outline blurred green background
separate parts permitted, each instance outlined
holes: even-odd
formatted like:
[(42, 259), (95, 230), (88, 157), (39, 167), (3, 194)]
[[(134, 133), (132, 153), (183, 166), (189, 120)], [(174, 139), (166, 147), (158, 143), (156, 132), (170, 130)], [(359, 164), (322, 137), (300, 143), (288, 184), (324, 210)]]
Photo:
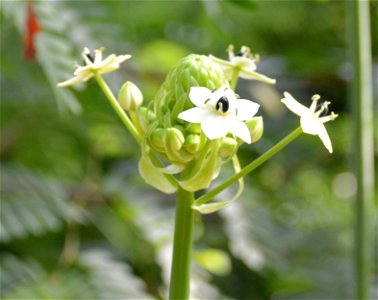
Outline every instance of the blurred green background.
[[(228, 44), (246, 45), (262, 57), (257, 70), (278, 80), (274, 87), (255, 82), (239, 81), (238, 92), (242, 97), (260, 103), (265, 125), (264, 136), (258, 143), (240, 148), (240, 159), (244, 166), (298, 126), (298, 118), (287, 111), (279, 101), (284, 91), (289, 91), (306, 106), (314, 92), (333, 102), (331, 108), (341, 116), (335, 121), (326, 125), (334, 147), (334, 153), (330, 156), (318, 138), (304, 135), (246, 178), (246, 190), (238, 201), (216, 214), (196, 217), (191, 297), (198, 299), (355, 299), (355, 286), (353, 271), (353, 228), (356, 179), (351, 171), (353, 147), (353, 125), (349, 100), (352, 66), (349, 40), (350, 16), (344, 1), (228, 1), (35, 1), (33, 5), (42, 29), (37, 35), (35, 61), (27, 60), (23, 57), (26, 1), (1, 1), (1, 233), (1, 299), (164, 299), (168, 285), (175, 202), (173, 197), (157, 192), (143, 182), (138, 173), (139, 148), (122, 125), (93, 80), (75, 89), (57, 89), (56, 83), (71, 77), (75, 61), (81, 64), (80, 54), (83, 47), (106, 47), (106, 53), (132, 54), (133, 58), (122, 65), (119, 71), (105, 76), (115, 94), (125, 80), (131, 80), (141, 88), (147, 101), (152, 99), (170, 68), (182, 57), (190, 53), (212, 54), (225, 59)], [(372, 2), (372, 36), (377, 36), (377, 2)], [(372, 265), (371, 291), (376, 290), (377, 266)], [(377, 38), (373, 40), (374, 68), (377, 69)], [(232, 171), (226, 168), (222, 178)]]

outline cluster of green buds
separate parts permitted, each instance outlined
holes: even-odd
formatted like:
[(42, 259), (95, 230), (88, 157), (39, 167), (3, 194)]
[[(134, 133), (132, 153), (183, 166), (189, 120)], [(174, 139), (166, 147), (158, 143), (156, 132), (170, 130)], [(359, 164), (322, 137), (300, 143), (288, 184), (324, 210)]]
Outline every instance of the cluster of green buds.
[[(169, 174), (180, 173), (177, 179), (181, 187), (192, 192), (207, 188), (218, 175), (223, 164), (229, 161), (236, 153), (239, 146), (244, 140), (237, 136), (238, 132), (233, 133), (231, 127), (218, 136), (216, 132), (222, 124), (210, 123), (208, 127), (204, 127), (202, 121), (188, 122), (183, 112), (190, 112), (193, 107), (193, 98), (207, 100), (209, 105), (208, 115), (221, 118), (230, 112), (232, 101), (243, 103), (247, 101), (256, 106), (255, 112), (251, 115), (257, 112), (258, 105), (248, 100), (237, 99), (228, 82), (220, 66), (207, 56), (192, 54), (180, 60), (167, 76), (156, 96), (146, 107), (142, 107), (138, 110), (136, 127), (141, 130), (142, 142), (142, 156), (139, 166), (140, 172), (146, 181), (158, 189), (168, 193), (176, 191), (174, 185), (170, 185), (163, 174)], [(263, 124), (261, 117), (249, 117), (245, 124), (248, 137), (243, 137), (248, 143), (255, 142), (262, 136)], [(157, 156), (164, 167), (154, 162)], [(119, 101), (123, 99), (120, 92)], [(216, 136), (210, 136), (214, 131)], [(204, 107), (202, 114), (207, 111)], [(197, 114), (201, 114), (200, 107)]]

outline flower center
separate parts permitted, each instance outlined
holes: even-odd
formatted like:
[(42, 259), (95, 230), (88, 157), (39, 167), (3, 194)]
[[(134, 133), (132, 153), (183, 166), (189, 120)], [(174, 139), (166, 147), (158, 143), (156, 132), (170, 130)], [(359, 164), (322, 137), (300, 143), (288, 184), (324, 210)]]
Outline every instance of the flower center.
[(217, 111), (221, 110), (224, 113), (228, 111), (229, 107), (229, 102), (227, 98), (228, 97), (222, 96), (216, 103), (216, 109)]

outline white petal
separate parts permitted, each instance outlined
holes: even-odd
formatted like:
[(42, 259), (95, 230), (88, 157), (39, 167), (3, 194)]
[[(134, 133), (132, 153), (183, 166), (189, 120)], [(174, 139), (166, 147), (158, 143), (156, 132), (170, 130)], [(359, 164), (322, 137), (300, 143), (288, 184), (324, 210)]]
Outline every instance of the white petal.
[(96, 69), (100, 69), (107, 68), (107, 67), (115, 62), (116, 62), (116, 56), (113, 54), (112, 54), (105, 59), (106, 60), (100, 61), (95, 60), (95, 67)]
[(83, 73), (74, 77), (63, 82), (58, 83), (57, 86), (60, 87), (65, 87), (77, 84), (78, 83), (86, 81), (92, 77), (94, 75), (91, 73)]
[(276, 80), (271, 78), (267, 76), (251, 70), (243, 68), (240, 73), (239, 76), (240, 78), (252, 80), (257, 80), (270, 84), (275, 84)]
[(211, 107), (215, 107), (216, 105), (216, 104), (220, 98), (225, 96), (229, 98), (229, 100), (236, 99), (235, 95), (230, 89), (228, 85), (224, 85), (222, 86), (211, 94), (210, 100), (207, 104)]
[(333, 151), (331, 141), (327, 132), (323, 124), (319, 128), (318, 135), (321, 140), (326, 148), (327, 148), (330, 153), (334, 152)]
[(205, 101), (210, 98), (212, 93), (211, 90), (205, 87), (191, 87), (189, 94), (189, 98), (194, 105), (198, 107), (204, 107), (205, 105)]
[(300, 118), (300, 122), (303, 132), (309, 134), (313, 135), (317, 135), (321, 127), (325, 127), (324, 126), (318, 119), (314, 119), (312, 114), (311, 113), (307, 113)]
[(234, 102), (234, 104), (236, 111), (236, 116), (238, 120), (244, 121), (249, 120), (253, 118), (257, 112), (260, 106), (260, 105), (254, 102), (247, 100), (243, 99), (239, 99)]
[(285, 104), (289, 110), (290, 110), (294, 113), (300, 116), (302, 116), (309, 113), (310, 111), (309, 109), (301, 104), (292, 97), (288, 92), (284, 92), (284, 94), (285, 98), (281, 99), (281, 102)]
[(98, 65), (101, 64), (102, 60), (102, 52), (104, 49), (105, 48), (102, 48), (94, 50), (95, 55), (94, 60), (94, 65)]
[(88, 48), (84, 48), (83, 52), (82, 53), (82, 57), (84, 61), (85, 65), (91, 65), (94, 63), (89, 59), (88, 55), (90, 55), (90, 50)]
[(116, 60), (119, 64), (125, 61), (126, 60), (130, 59), (132, 56), (127, 54), (125, 55), (121, 55), (117, 56)]
[(213, 60), (215, 62), (227, 68), (233, 68), (233, 64), (226, 60), (220, 59), (214, 56), (210, 55), (209, 54), (209, 58)]
[(226, 122), (224, 117), (220, 116), (212, 115), (214, 116), (209, 117), (201, 123), (201, 127), (205, 135), (211, 140), (221, 137), (225, 136), (229, 131), (229, 129)]
[(188, 122), (193, 123), (200, 123), (212, 115), (208, 110), (201, 108), (196, 107), (189, 109), (180, 113), (177, 117)]
[(250, 58), (235, 56), (237, 57), (232, 58), (232, 61), (231, 61), (234, 66), (240, 68), (240, 69), (244, 69), (248, 71), (252, 71), (252, 72), (256, 70), (256, 66), (254, 60), (251, 60)]
[(229, 132), (233, 133), (233, 134), (241, 139), (248, 144), (251, 143), (251, 138), (249, 130), (245, 123), (242, 122), (234, 119), (235, 120), (228, 120), (228, 122), (227, 123)]

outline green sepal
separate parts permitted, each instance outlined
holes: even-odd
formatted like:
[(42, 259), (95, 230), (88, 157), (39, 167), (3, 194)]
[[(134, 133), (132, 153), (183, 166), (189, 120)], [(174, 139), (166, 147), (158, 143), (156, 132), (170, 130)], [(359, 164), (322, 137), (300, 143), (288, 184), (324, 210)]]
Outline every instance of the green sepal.
[(179, 182), (180, 186), (186, 190), (192, 192), (208, 188), (212, 180), (218, 176), (220, 170), (221, 162), (220, 158), (217, 154), (219, 147), (218, 141), (214, 142), (208, 151), (206, 151), (206, 147), (204, 147), (202, 157), (195, 161), (195, 164), (192, 166), (189, 178), (185, 180)]
[(262, 116), (258, 116), (253, 118), (252, 119), (245, 122), (250, 132), (251, 138), (251, 143), (255, 143), (256, 142), (262, 137), (264, 129), (264, 125)]
[[(236, 200), (242, 193), (244, 189), (244, 180), (242, 176), (238, 181), (239, 185), (238, 189), (236, 193), (232, 198), (232, 199), (228, 201), (199, 204), (199, 205), (195, 203), (193, 204), (192, 209), (196, 210), (201, 213), (204, 214), (209, 214), (217, 211), (228, 205)], [(232, 159), (234, 170), (235, 173), (239, 173), (241, 169), (241, 168), (237, 155), (233, 155)]]

